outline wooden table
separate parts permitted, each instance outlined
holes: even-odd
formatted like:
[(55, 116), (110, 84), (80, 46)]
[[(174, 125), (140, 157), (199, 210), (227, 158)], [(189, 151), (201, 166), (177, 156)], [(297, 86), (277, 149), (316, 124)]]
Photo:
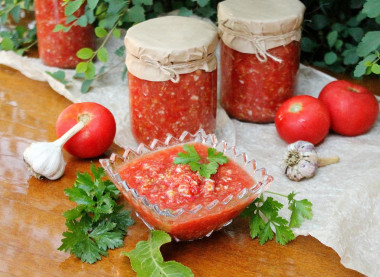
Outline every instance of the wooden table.
[[(71, 103), (53, 91), (47, 83), (30, 80), (18, 72), (5, 66), (0, 66), (0, 276), (135, 276), (127, 257), (120, 255), (121, 251), (128, 251), (134, 248), (137, 242), (148, 238), (149, 231), (141, 221), (135, 218), (136, 224), (128, 229), (128, 234), (125, 238), (123, 247), (109, 252), (109, 256), (92, 265), (83, 263), (69, 254), (57, 250), (61, 243), (62, 234), (66, 229), (62, 213), (76, 205), (64, 195), (63, 190), (72, 186), (77, 172), (89, 171), (91, 160), (80, 160), (65, 153), (67, 165), (64, 177), (57, 181), (37, 180), (28, 172), (22, 158), (23, 150), (34, 141), (55, 141), (55, 122), (58, 114)], [(286, 246), (282, 246), (274, 242), (269, 242), (262, 246), (255, 240), (250, 239), (247, 220), (237, 219), (231, 225), (207, 238), (192, 242), (172, 243), (161, 247), (165, 260), (176, 260), (191, 268), (195, 275), (208, 277), (219, 276), (363, 276), (341, 265), (339, 256), (331, 249), (312, 237), (298, 237)], [(123, 152), (120, 148), (114, 145), (107, 154), (112, 151)], [(373, 86), (379, 87), (380, 82), (374, 81)]]

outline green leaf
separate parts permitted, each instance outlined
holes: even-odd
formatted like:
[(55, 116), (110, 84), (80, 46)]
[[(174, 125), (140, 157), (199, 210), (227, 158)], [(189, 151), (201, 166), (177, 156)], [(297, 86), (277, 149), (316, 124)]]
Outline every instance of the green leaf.
[(45, 72), (49, 75), (55, 79), (63, 84), (67, 84), (69, 82), (65, 80), (65, 72), (61, 70), (57, 71), (53, 73), (48, 71)]
[(114, 249), (122, 246), (123, 244), (123, 240), (124, 234), (120, 231), (116, 231), (115, 233), (114, 228), (116, 227), (116, 223), (115, 223), (108, 221), (102, 221), (97, 227), (93, 229), (91, 233), (89, 235), (90, 238), (94, 239), (100, 249), (104, 251), (108, 249)]
[(133, 0), (133, 4), (136, 5), (143, 5), (141, 4), (148, 5), (153, 5), (153, 0)]
[(228, 162), (228, 158), (225, 156), (224, 156), (222, 152), (217, 152), (217, 150), (213, 148), (209, 148), (208, 151), (208, 159), (210, 162), (214, 162), (220, 164), (220, 165), (224, 164)]
[(87, 80), (92, 79), (94, 79), (96, 73), (96, 69), (94, 63), (92, 62), (88, 62), (87, 70), (85, 72), (85, 77)]
[(95, 261), (101, 260), (101, 255), (107, 256), (108, 255), (106, 251), (102, 251), (93, 240), (86, 236), (85, 238), (76, 244), (72, 247), (71, 252), (73, 254), (78, 258), (82, 258), (81, 259), (82, 262), (86, 262), (91, 264), (97, 262)]
[(188, 17), (192, 15), (193, 14), (192, 10), (190, 10), (185, 7), (181, 7), (178, 12), (179, 17), (180, 16), (184, 16)]
[(355, 28), (350, 28), (349, 27), (348, 32), (353, 39), (357, 42), (361, 42), (360, 41), (362, 38), (364, 34), (364, 32), (362, 28), (357, 27)]
[(81, 6), (84, 1), (85, 0), (76, 0), (72, 1), (69, 1), (65, 8), (65, 15), (68, 16), (69, 16), (75, 13)]
[(264, 229), (266, 224), (265, 222), (258, 213), (257, 213), (250, 217), (249, 228), (250, 226), (250, 234), (252, 239), (256, 238), (260, 233), (262, 229)]
[(186, 153), (181, 152), (177, 154), (177, 158), (174, 160), (174, 164), (187, 164), (191, 162), (198, 162), (201, 158), (196, 151), (194, 147), (194, 145), (183, 145), (183, 148)]
[(338, 32), (336, 31), (331, 31), (327, 36), (327, 41), (330, 48), (332, 48), (335, 44), (338, 37)]
[(14, 48), (14, 44), (12, 40), (8, 37), (3, 37), (0, 46), (1, 44), (2, 49), (7, 51), (15, 49)]
[(107, 31), (102, 27), (99, 26), (95, 28), (95, 33), (98, 38), (102, 38), (106, 36), (107, 35)]
[(371, 67), (371, 69), (372, 73), (376, 74), (380, 74), (380, 65), (376, 63), (373, 63)]
[(363, 13), (364, 13), (368, 15), (368, 17), (373, 18), (380, 16), (380, 1), (378, 0), (367, 0), (364, 5), (363, 8)]
[(81, 93), (87, 93), (89, 90), (93, 81), (93, 79), (89, 79), (91, 80), (87, 80), (83, 81), (82, 85), (81, 86)]
[(205, 7), (209, 2), (209, 0), (197, 0), (198, 5), (201, 7)]
[(295, 239), (295, 236), (291, 229), (287, 226), (283, 225), (275, 225), (276, 235), (276, 242), (282, 245), (284, 245), (288, 243), (290, 241)]
[(65, 23), (66, 24), (68, 24), (78, 19), (77, 18), (75, 15), (71, 15), (67, 17)]
[(338, 57), (337, 57), (336, 53), (332, 52), (329, 52), (324, 55), (324, 60), (327, 65), (331, 65), (336, 62)]
[(16, 5), (10, 12), (10, 13), (12, 16), (13, 20), (17, 23), (18, 23), (20, 19), (20, 15), (21, 9), (20, 5)]
[(147, 241), (141, 241), (137, 243), (136, 248), (129, 252), (123, 252), (123, 254), (129, 257), (133, 270), (136, 272), (138, 277), (163, 276), (178, 276), (187, 277), (194, 276), (191, 270), (187, 267), (179, 263), (173, 261), (165, 262), (160, 251), (160, 247), (165, 244), (171, 241), (171, 239), (169, 235), (162, 231), (152, 231)]
[(134, 22), (136, 23), (141, 22), (145, 20), (145, 12), (144, 8), (140, 5), (134, 5), (133, 7), (128, 10), (126, 17), (127, 22)]
[(377, 57), (375, 54), (371, 54), (366, 57), (366, 58), (359, 62), (357, 66), (355, 68), (354, 73), (354, 77), (360, 77), (366, 74), (367, 68), (368, 67), (366, 64), (367, 62), (371, 62), (371, 63), (377, 59)]
[(120, 39), (121, 33), (120, 29), (116, 28), (112, 31), (113, 36), (118, 39), (119, 37)]
[(77, 55), (77, 57), (84, 60), (89, 59), (91, 58), (94, 52), (91, 48), (83, 48), (79, 50), (76, 55)]
[(123, 44), (122, 46), (118, 48), (115, 52), (116, 55), (120, 57), (123, 57), (125, 54), (125, 47)]
[(108, 60), (108, 52), (106, 48), (104, 47), (102, 47), (98, 49), (97, 56), (100, 61), (106, 63)]
[(56, 24), (53, 30), (53, 32), (56, 32), (61, 31), (66, 29), (66, 27), (65, 26), (61, 24), (57, 24), (57, 26)]
[(127, 5), (127, 1), (123, 0), (113, 0), (109, 2), (109, 6), (107, 12), (107, 13), (112, 14), (116, 14), (123, 10), (126, 6)]
[(312, 203), (306, 199), (301, 200), (299, 201), (294, 199), (294, 196), (289, 195), (288, 198), (289, 202), (289, 206), (288, 209), (293, 212), (292, 213), (290, 219), (289, 227), (293, 228), (294, 227), (300, 227), (305, 219), (307, 219), (311, 220), (313, 216), (312, 209)]
[(334, 23), (331, 28), (333, 29), (331, 30), (334, 30), (338, 32), (341, 32), (346, 29), (346, 26), (344, 24), (338, 23)]
[(354, 65), (358, 63), (359, 59), (356, 52), (356, 48), (351, 48), (353, 49), (346, 50), (342, 53), (343, 57), (344, 57), (343, 62), (345, 65)]
[(82, 16), (78, 18), (77, 23), (76, 21), (77, 25), (78, 25), (82, 27), (86, 27), (88, 23), (87, 18), (87, 16), (86, 15), (82, 15)]
[(94, 9), (96, 8), (99, 1), (100, 0), (87, 0), (88, 7), (93, 10)]
[(307, 37), (302, 37), (301, 44), (301, 48), (303, 52), (312, 53), (317, 46), (317, 44), (311, 39)]
[(84, 73), (87, 69), (88, 63), (86, 62), (81, 62), (77, 64), (76, 68), (76, 72), (79, 73)]
[(109, 15), (108, 15), (103, 19), (99, 21), (99, 26), (104, 27), (102, 28), (107, 28), (111, 29), (118, 20), (119, 19), (119, 15), (115, 14), (111, 14)]
[(380, 44), (380, 31), (372, 31), (366, 33), (362, 40), (359, 44), (357, 49), (357, 53), (359, 57), (364, 57), (379, 48)]
[(335, 48), (339, 51), (340, 51), (344, 43), (343, 41), (338, 39), (335, 44)]
[(328, 26), (328, 25), (330, 21), (328, 17), (322, 14), (316, 14), (312, 16), (311, 20), (310, 27), (315, 30), (321, 30)]

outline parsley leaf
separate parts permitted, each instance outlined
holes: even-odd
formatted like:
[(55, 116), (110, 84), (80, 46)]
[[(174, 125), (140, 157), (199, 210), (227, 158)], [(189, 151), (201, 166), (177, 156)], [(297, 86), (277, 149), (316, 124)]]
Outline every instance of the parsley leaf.
[(293, 233), (289, 226), (287, 226), (288, 222), (287, 220), (279, 216), (278, 212), (283, 206), (281, 203), (275, 200), (271, 197), (268, 197), (265, 201), (263, 195), (260, 196), (244, 210), (241, 216), (245, 217), (249, 217), (250, 234), (253, 239), (258, 237), (260, 244), (263, 244), (269, 240), (273, 240), (274, 234), (272, 228), (276, 231), (276, 242), (284, 245), (295, 238)]
[(162, 245), (171, 241), (171, 239), (169, 235), (163, 231), (152, 231), (147, 241), (142, 241), (138, 242), (135, 248), (129, 252), (123, 252), (122, 254), (129, 257), (133, 270), (137, 273), (137, 277), (160, 276), (167, 276), (190, 277), (194, 276), (191, 270), (187, 267), (177, 262), (173, 261), (165, 262), (160, 251), (160, 248)]
[(123, 209), (123, 206), (116, 203), (119, 192), (110, 180), (101, 180), (105, 175), (104, 169), (100, 167), (98, 168), (92, 164), (91, 169), (94, 179), (87, 173), (77, 173), (77, 177), (73, 187), (65, 190), (65, 193), (70, 199), (79, 205), (74, 208), (63, 213), (66, 220), (67, 231), (63, 233), (62, 245), (57, 249), (65, 252), (69, 251), (84, 262), (93, 263), (101, 259), (101, 256), (107, 256), (107, 250), (116, 248), (122, 246), (127, 227), (133, 225), (134, 221), (130, 216), (130, 212)]
[(198, 171), (200, 175), (206, 178), (210, 178), (212, 175), (216, 173), (219, 166), (228, 162), (228, 158), (221, 153), (216, 151), (213, 147), (208, 149), (208, 155), (207, 160), (208, 158), (209, 163), (200, 163), (201, 158), (194, 148), (194, 145), (183, 145), (183, 150), (184, 148), (185, 153), (181, 152), (177, 154), (177, 158), (174, 160), (174, 164), (188, 164), (193, 172)]
[(306, 199), (300, 200), (295, 200), (294, 198), (296, 194), (296, 193), (293, 192), (288, 195), (288, 199), (289, 203), (288, 209), (292, 211), (292, 212), (289, 225), (291, 228), (296, 227), (300, 227), (303, 222), (305, 218), (311, 220), (313, 216), (312, 209), (312, 203)]
[(259, 238), (260, 245), (274, 238), (274, 231), (276, 235), (276, 242), (284, 245), (295, 238), (292, 228), (301, 226), (305, 218), (311, 220), (313, 215), (312, 212), (312, 206), (311, 202), (305, 199), (299, 201), (294, 199), (296, 193), (292, 192), (288, 196), (272, 192), (267, 191), (267, 193), (271, 193), (280, 196), (288, 198), (288, 209), (292, 211), (291, 217), (289, 222), (278, 214), (284, 205), (270, 197), (268, 197), (264, 200), (263, 194), (248, 206), (241, 214), (242, 217), (248, 217), (249, 219), (250, 234), (252, 239)]

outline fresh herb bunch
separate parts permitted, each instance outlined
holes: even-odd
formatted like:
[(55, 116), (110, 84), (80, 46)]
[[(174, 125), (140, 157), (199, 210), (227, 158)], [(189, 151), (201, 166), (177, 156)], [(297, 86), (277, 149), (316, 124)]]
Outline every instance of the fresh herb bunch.
[(296, 193), (292, 192), (288, 196), (272, 192), (266, 192), (279, 196), (288, 198), (288, 208), (291, 212), (290, 221), (287, 220), (279, 215), (279, 211), (285, 206), (283, 204), (275, 200), (271, 197), (264, 198), (263, 193), (241, 213), (241, 216), (249, 219), (250, 234), (252, 239), (259, 238), (260, 245), (274, 238), (274, 232), (276, 235), (276, 242), (284, 245), (295, 238), (292, 228), (300, 227), (304, 220), (307, 219), (311, 220), (313, 216), (312, 209), (312, 203), (306, 199), (300, 200), (295, 200)]
[(303, 37), (301, 43), (302, 53), (301, 58), (302, 62), (326, 68), (332, 71), (340, 73), (345, 72), (352, 72), (355, 77), (361, 77), (372, 73), (376, 74), (380, 74), (379, 56), (380, 42), (380, 2), (377, 0), (352, 0), (348, 1), (340, 0), (303, 0), (306, 7), (305, 20), (303, 26)]
[(67, 211), (63, 214), (66, 219), (66, 225), (69, 230), (63, 233), (62, 245), (57, 249), (65, 252), (69, 251), (84, 262), (93, 263), (101, 259), (101, 255), (108, 256), (107, 250), (117, 248), (122, 246), (127, 227), (135, 224), (128, 211), (124, 210), (122, 205), (118, 205), (116, 202), (119, 192), (111, 181), (107, 180), (102, 180), (105, 175), (104, 169), (100, 167), (98, 168), (92, 163), (91, 169), (94, 179), (87, 173), (78, 173), (73, 187), (65, 190), (65, 194), (70, 198), (68, 199), (75, 202), (79, 205), (72, 209)]
[(23, 55), (26, 51), (37, 43), (36, 32), (36, 26), (29, 27), (31, 28), (19, 25), (21, 18), (26, 11), (32, 10), (33, 4), (33, 0), (0, 0), (0, 50), (8, 50), (16, 51), (18, 55)]
[(188, 164), (191, 170), (195, 172), (199, 172), (200, 175), (206, 178), (210, 178), (210, 176), (216, 173), (219, 166), (224, 164), (228, 162), (228, 158), (221, 153), (216, 151), (216, 149), (212, 148), (208, 148), (208, 152), (207, 163), (201, 162), (201, 158), (195, 149), (193, 145), (183, 145), (184, 152), (186, 153), (180, 152), (176, 155), (179, 156), (174, 160), (174, 164)]
[(191, 270), (187, 267), (177, 262), (173, 261), (165, 262), (160, 251), (160, 247), (164, 244), (171, 242), (171, 238), (168, 234), (163, 231), (151, 231), (148, 241), (142, 241), (138, 242), (135, 248), (129, 252), (123, 252), (122, 254), (129, 257), (133, 270), (136, 272), (138, 277), (159, 276), (173, 276), (190, 277), (194, 276)]

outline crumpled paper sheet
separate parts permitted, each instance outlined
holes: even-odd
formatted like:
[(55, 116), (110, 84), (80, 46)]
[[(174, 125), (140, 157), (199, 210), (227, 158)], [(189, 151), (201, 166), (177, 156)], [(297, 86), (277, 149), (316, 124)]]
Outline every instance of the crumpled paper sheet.
[[(217, 138), (227, 140), (229, 145), (237, 145), (239, 150), (247, 153), (251, 159), (255, 159), (259, 167), (264, 167), (275, 180), (269, 190), (287, 195), (292, 191), (298, 192), (298, 199), (308, 198), (313, 204), (313, 221), (306, 220), (300, 228), (295, 230), (296, 235), (311, 235), (332, 248), (340, 255), (342, 264), (369, 276), (377, 276), (380, 272), (380, 117), (369, 133), (356, 137), (344, 137), (330, 133), (325, 140), (317, 149), (320, 156), (328, 156), (339, 155), (340, 163), (320, 168), (314, 178), (297, 182), (289, 181), (280, 168), (284, 157), (287, 145), (277, 134), (274, 124), (255, 124), (231, 120), (220, 106), (217, 113)], [(80, 92), (80, 81), (73, 81), (66, 87), (44, 72), (46, 71), (54, 72), (59, 69), (44, 66), (39, 59), (18, 56), (12, 52), (0, 51), (0, 63), (18, 70), (31, 79), (48, 82), (54, 90), (73, 102), (91, 101), (100, 103), (110, 109), (116, 118), (117, 126), (116, 143), (123, 147), (136, 147), (137, 145), (130, 132), (129, 125), (128, 91), (126, 80), (122, 81), (121, 77), (124, 66), (119, 57), (111, 55), (107, 67), (113, 69), (102, 78), (94, 82), (91, 91), (85, 95)], [(306, 94), (317, 96), (322, 87), (334, 78), (309, 67), (301, 66), (298, 78), (297, 94)], [(108, 46), (111, 54), (123, 43), (121, 39), (111, 41)], [(75, 74), (74, 70), (64, 70), (68, 80)], [(286, 205), (286, 199), (274, 197)], [(289, 216), (289, 211), (285, 209), (283, 216)]]

